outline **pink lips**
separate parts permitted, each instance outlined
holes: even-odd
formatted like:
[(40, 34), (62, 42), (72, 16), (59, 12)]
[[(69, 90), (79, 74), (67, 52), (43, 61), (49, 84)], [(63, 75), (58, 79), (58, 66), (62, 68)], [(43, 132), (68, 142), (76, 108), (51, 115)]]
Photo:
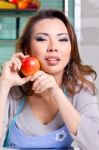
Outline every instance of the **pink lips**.
[(60, 58), (55, 56), (48, 56), (50, 57), (46, 57), (45, 59), (48, 65), (53, 66), (58, 64), (60, 60)]

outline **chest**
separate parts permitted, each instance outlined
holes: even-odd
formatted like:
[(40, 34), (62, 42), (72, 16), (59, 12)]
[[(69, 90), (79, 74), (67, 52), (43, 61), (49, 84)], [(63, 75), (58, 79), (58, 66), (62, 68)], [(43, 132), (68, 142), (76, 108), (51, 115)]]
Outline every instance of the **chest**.
[[(65, 124), (64, 123), (64, 122), (62, 118), (60, 113), (59, 112), (55, 114), (55, 115), (52, 119), (52, 114), (50, 114), (50, 110), (47, 114), (46, 112), (47, 116), (44, 115), (45, 111), (44, 110), (39, 112), (39, 110), (37, 111), (36, 109), (36, 115), (34, 111), (32, 111), (31, 106), (30, 108), (29, 104), (26, 104), (23, 108), (21, 112), (18, 116), (17, 123), (18, 128), (19, 128), (25, 133), (29, 135), (43, 135), (50, 132), (58, 129)], [(48, 120), (48, 121), (46, 124), (45, 121)], [(49, 120), (50, 119), (52, 120)]]
[(58, 108), (56, 103), (52, 101), (44, 101), (36, 99), (34, 99), (34, 103), (33, 101), (32, 106), (31, 104), (29, 105), (32, 112), (35, 117), (43, 124), (47, 124), (53, 120), (57, 114), (58, 112)]

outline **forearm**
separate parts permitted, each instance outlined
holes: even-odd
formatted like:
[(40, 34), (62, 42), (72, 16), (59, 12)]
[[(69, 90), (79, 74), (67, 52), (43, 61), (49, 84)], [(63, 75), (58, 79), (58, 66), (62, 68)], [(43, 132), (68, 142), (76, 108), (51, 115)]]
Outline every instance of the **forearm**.
[(53, 94), (53, 96), (58, 106), (60, 112), (63, 119), (70, 131), (72, 133), (76, 135), (78, 126), (79, 126), (80, 120), (80, 115), (78, 111), (77, 113), (77, 111), (69, 101), (68, 99), (64, 94), (62, 90), (58, 88)]
[(10, 86), (9, 81), (8, 81), (4, 79), (3, 80), (1, 76), (0, 79), (0, 140), (2, 136), (2, 135), (3, 120), (4, 120), (5, 107), (7, 98), (10, 88)]
[[(79, 126), (78, 131), (76, 136), (72, 135), (72, 137), (76, 143), (77, 143), (81, 150), (99, 150), (99, 133), (98, 135), (99, 127), (99, 114), (96, 118), (92, 117), (86, 117), (85, 115), (81, 115), (81, 120)], [(95, 138), (95, 142), (94, 140)], [(93, 108), (94, 110), (94, 107)]]

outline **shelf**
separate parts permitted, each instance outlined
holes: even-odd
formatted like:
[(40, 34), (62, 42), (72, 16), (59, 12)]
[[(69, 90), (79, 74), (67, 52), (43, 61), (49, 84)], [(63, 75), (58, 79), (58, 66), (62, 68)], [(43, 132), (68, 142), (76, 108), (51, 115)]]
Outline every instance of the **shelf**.
[[(25, 17), (27, 18), (31, 16), (35, 15), (35, 13), (36, 13), (38, 9), (26, 9), (22, 10), (18, 9), (0, 9), (0, 42), (3, 41), (1, 42), (6, 41), (10, 41), (8, 42), (15, 40), (19, 37), (20, 29), (20, 24), (21, 18)], [(12, 26), (12, 31), (11, 29)], [(12, 19), (12, 23), (11, 21)]]
[[(0, 43), (5, 41), (8, 42), (16, 41), (16, 39), (18, 39), (20, 32), (20, 24), (21, 18), (25, 17), (26, 18), (30, 17), (31, 16), (35, 15), (35, 13), (36, 13), (38, 9), (22, 9), (24, 10), (18, 9), (0, 9)], [(11, 29), (12, 27), (12, 31)]]
[(0, 44), (2, 42), (6, 42), (4, 41), (9, 42), (16, 42), (17, 39), (0, 39)]
[(1, 16), (5, 16), (8, 17), (6, 16), (11, 17), (9, 16), (13, 17), (11, 16), (18, 17), (22, 16), (22, 17), (26, 16), (30, 16), (34, 15), (34, 12), (35, 14), (38, 9), (22, 9), (24, 10), (16, 9), (0, 9), (0, 18)]

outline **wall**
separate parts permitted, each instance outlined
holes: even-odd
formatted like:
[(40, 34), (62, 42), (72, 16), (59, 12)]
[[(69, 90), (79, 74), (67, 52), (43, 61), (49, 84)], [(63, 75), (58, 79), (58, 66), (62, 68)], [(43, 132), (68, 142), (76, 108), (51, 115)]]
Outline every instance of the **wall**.
[[(92, 66), (96, 69), (98, 77), (96, 81), (96, 85), (98, 89), (99, 92), (99, 2), (98, 0), (81, 0), (81, 36), (80, 49), (81, 47), (80, 52), (81, 52), (82, 58), (84, 61), (85, 62)], [(98, 99), (99, 97), (99, 93), (98, 94)]]

